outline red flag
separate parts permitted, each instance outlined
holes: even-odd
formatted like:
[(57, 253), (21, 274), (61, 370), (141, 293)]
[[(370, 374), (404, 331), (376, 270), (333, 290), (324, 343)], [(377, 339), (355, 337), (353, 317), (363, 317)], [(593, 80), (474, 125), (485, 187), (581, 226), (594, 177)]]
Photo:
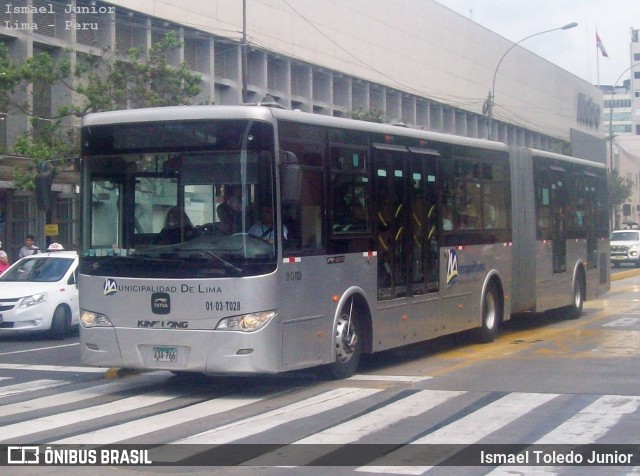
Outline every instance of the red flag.
[(602, 56), (607, 57), (608, 57), (608, 55), (604, 46), (597, 32), (596, 33), (596, 43), (597, 47), (601, 52)]

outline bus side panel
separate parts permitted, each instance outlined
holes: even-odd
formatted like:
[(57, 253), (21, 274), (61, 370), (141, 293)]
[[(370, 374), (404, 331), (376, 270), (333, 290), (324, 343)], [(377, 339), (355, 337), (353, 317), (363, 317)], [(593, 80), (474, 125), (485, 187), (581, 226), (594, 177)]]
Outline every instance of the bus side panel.
[(442, 334), (442, 329), (440, 311), (440, 304), (437, 293), (408, 297), (404, 297), (391, 300), (378, 302), (377, 310), (373, 329), (374, 337), (373, 348), (375, 352), (436, 338)]
[(513, 263), (513, 275), (519, 278), (513, 282), (511, 297), (511, 313), (520, 313), (534, 310), (536, 305), (536, 264), (538, 257), (536, 242), (535, 206), (534, 197), (533, 174), (531, 155), (527, 149), (515, 147), (510, 147), (510, 158), (512, 197)]
[(591, 300), (603, 295), (610, 290), (610, 276), (611, 272), (610, 263), (610, 245), (608, 239), (602, 238), (598, 240), (598, 258), (597, 268), (592, 268), (587, 270), (587, 299)]
[(415, 342), (431, 339), (442, 335), (441, 323), (442, 319), (441, 312), (441, 306), (438, 293), (429, 293), (424, 295), (414, 296), (413, 299), (411, 313), (412, 328)]
[[(511, 272), (513, 256), (513, 247), (502, 243), (486, 245), (465, 246), (457, 249), (450, 247), (441, 249), (442, 303), (442, 335), (480, 327), (482, 323), (482, 313), (481, 306), (483, 286), (491, 272), (497, 272), (506, 297), (512, 293), (511, 282)], [(505, 299), (505, 313), (509, 313), (510, 303)]]
[(587, 285), (595, 294), (599, 285), (592, 282), (599, 280), (600, 271), (596, 269), (586, 270), (587, 256), (587, 247), (585, 239), (568, 239), (566, 247), (566, 271), (559, 273), (552, 273), (553, 262), (552, 241), (539, 242), (537, 248), (539, 280), (537, 286), (537, 302), (536, 311), (540, 312), (570, 305), (573, 298), (573, 291), (574, 275), (579, 265), (586, 271)]
[[(335, 317), (339, 310), (334, 296), (340, 297), (355, 284), (362, 289), (367, 300), (375, 299), (376, 268), (377, 264), (374, 258), (365, 257), (362, 253), (350, 253), (342, 255), (322, 256), (307, 256), (296, 259), (285, 258), (283, 263), (279, 266), (280, 311), (282, 328), (282, 370), (291, 370), (314, 366), (331, 362), (334, 356), (333, 338)], [(354, 276), (359, 277), (354, 284)]]

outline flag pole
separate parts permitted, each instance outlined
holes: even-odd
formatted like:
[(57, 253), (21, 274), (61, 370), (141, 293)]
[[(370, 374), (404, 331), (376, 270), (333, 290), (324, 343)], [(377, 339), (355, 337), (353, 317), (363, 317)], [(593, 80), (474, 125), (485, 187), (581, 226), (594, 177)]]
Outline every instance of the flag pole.
[[(600, 77), (599, 62), (600, 50), (598, 46), (596, 48), (597, 69), (597, 81), (598, 89), (600, 86)], [(597, 27), (596, 30), (596, 38), (599, 38), (597, 30)]]

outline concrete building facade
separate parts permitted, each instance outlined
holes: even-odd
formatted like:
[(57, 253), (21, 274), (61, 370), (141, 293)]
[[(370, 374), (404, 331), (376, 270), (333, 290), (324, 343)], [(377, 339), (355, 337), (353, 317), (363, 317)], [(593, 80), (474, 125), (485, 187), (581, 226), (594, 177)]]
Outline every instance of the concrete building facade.
[(632, 133), (635, 135), (640, 135), (640, 29), (631, 28), (630, 56), (630, 91), (632, 102)]
[[(606, 162), (606, 145), (602, 127), (602, 92), (596, 87), (536, 55), (489, 30), (431, 0), (339, 0), (323, 3), (321, 9), (315, 0), (189, 0), (125, 0), (103, 1), (77, 0), (1, 0), (0, 5), (0, 37), (17, 61), (44, 50), (55, 56), (71, 52), (74, 61), (81, 61), (84, 55), (108, 55), (137, 46), (144, 51), (170, 30), (184, 43), (168, 60), (174, 65), (184, 62), (202, 76), (202, 92), (195, 102), (225, 104), (260, 101), (268, 93), (283, 107), (336, 116), (349, 116), (354, 111), (381, 110), (385, 120), (436, 131), (495, 140), (571, 154), (600, 162)], [(30, 124), (27, 116), (6, 113), (0, 127), (0, 142), (8, 153), (0, 159), (0, 205), (4, 205), (6, 227), (0, 237), (14, 249), (20, 246), (25, 232), (39, 232), (44, 222), (69, 223), (60, 239), (72, 247), (76, 240), (74, 225), (78, 214), (72, 173), (66, 181), (59, 178), (54, 186), (61, 208), (38, 220), (32, 195), (13, 189), (8, 172), (11, 163), (26, 159), (11, 156), (12, 141)], [(58, 106), (76, 100), (71, 90), (52, 88), (37, 99), (44, 109), (55, 111)], [(491, 135), (485, 105), (489, 94), (493, 95)], [(540, 25), (540, 32), (562, 25)], [(553, 31), (547, 35), (567, 35), (571, 31)]]
[(617, 170), (620, 176), (633, 184), (633, 190), (627, 202), (613, 212), (613, 227), (618, 228), (627, 226), (634, 223), (640, 223), (640, 47), (640, 29), (630, 28), (630, 46), (629, 67), (620, 74), (621, 84), (599, 86), (604, 96), (603, 132), (608, 139), (608, 146), (609, 168)]

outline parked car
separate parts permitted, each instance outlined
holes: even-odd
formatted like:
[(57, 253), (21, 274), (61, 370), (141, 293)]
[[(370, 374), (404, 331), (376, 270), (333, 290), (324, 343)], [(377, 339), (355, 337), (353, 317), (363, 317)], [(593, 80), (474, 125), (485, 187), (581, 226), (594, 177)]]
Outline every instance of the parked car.
[(636, 266), (640, 266), (640, 230), (630, 230), (616, 230), (611, 233), (610, 242), (610, 259), (614, 267), (619, 267), (623, 263), (632, 263)]
[(33, 331), (48, 331), (55, 339), (64, 339), (73, 326), (79, 325), (79, 312), (77, 278), (78, 256), (76, 251), (57, 251), (53, 252), (41, 252), (18, 260), (0, 276), (0, 335), (12, 334)]

